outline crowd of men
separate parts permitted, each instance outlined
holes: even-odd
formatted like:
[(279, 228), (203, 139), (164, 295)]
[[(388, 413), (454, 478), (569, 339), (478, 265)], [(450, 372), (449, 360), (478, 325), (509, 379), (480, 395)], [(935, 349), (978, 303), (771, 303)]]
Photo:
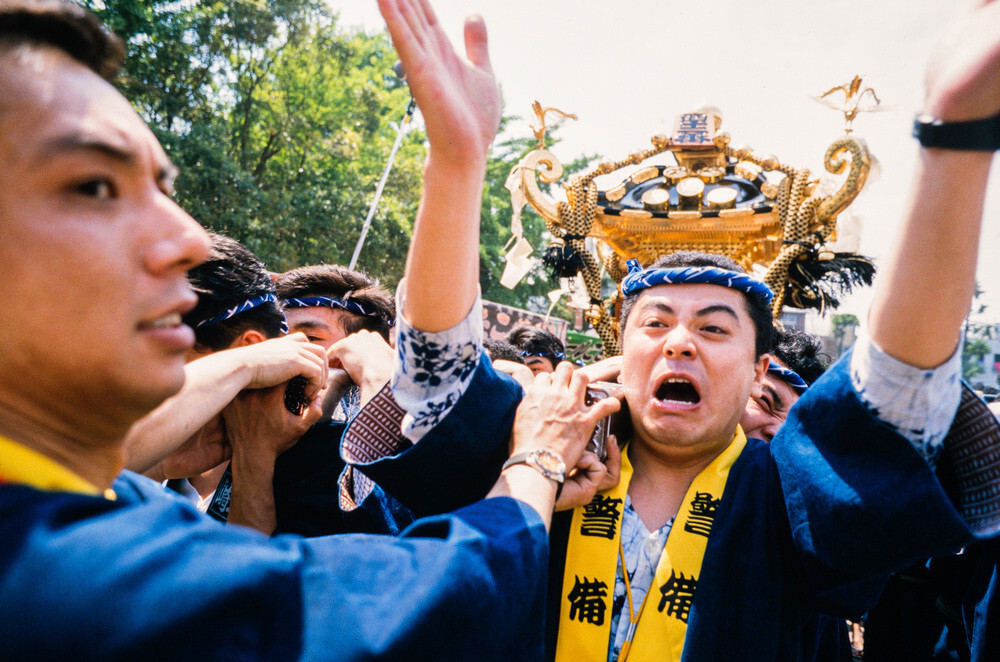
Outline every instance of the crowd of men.
[(986, 181), (1000, 138), (1000, 2), (975, 1), (958, 14), (930, 61), (925, 104), (914, 131), (921, 145), (896, 244), (884, 263), (864, 331), (852, 351), (828, 367), (815, 339), (774, 324), (769, 287), (724, 256), (681, 251), (630, 269), (621, 286), (620, 355), (581, 368), (566, 361), (561, 342), (542, 331), (518, 328), (505, 341), (484, 340), (479, 292), (479, 212), (487, 154), (500, 120), (500, 99), (481, 18), (466, 21), (464, 58), (450, 45), (427, 0), (378, 0), (429, 137), (424, 185), (403, 280), (394, 295), (366, 274), (333, 265), (310, 265), (275, 275), (237, 240), (207, 232), (170, 198), (176, 170), (149, 129), (112, 85), (124, 47), (93, 15), (68, 0), (0, 0), (0, 510), (0, 636), (3, 659), (130, 659), (727, 660), (848, 660), (852, 653), (845, 620), (869, 615), (867, 659), (1000, 659), (998, 546), (1000, 527), (1000, 423), (961, 381), (961, 327), (972, 297)]

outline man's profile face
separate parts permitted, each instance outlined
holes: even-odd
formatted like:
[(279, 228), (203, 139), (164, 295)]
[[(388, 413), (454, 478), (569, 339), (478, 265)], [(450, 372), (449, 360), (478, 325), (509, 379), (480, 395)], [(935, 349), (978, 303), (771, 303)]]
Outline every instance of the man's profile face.
[(192, 330), (180, 323), (180, 315), (193, 307), (197, 300), (186, 280), (186, 271), (207, 257), (208, 236), (170, 197), (174, 170), (153, 134), (116, 90), (89, 70), (52, 48), (0, 50), (0, 261), (5, 273), (0, 295), (0, 401), (11, 407), (41, 409), (50, 417), (84, 426), (120, 425), (147, 412), (182, 386), (184, 355), (194, 341)]
[[(770, 373), (766, 373), (763, 379), (762, 388), (759, 396), (754, 396), (749, 399), (740, 424), (748, 438), (757, 438), (770, 442), (786, 419), (791, 406), (798, 400), (799, 394), (786, 382)], [(771, 356), (771, 362), (777, 362), (775, 358)]]
[(723, 448), (730, 441), (751, 394), (758, 392), (768, 358), (755, 359), (755, 329), (742, 294), (729, 288), (708, 284), (657, 285), (642, 292), (627, 320), (623, 335), (622, 382), (637, 440), (679, 457), (694, 456), (708, 449)]

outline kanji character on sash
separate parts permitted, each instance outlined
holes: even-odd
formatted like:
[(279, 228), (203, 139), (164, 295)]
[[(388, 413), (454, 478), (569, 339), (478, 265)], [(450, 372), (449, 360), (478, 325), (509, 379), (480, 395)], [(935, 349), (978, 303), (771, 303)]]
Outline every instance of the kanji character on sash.
[(576, 577), (574, 585), (567, 597), (570, 607), (570, 618), (600, 626), (604, 623), (606, 606), (603, 598), (607, 596), (607, 584), (600, 581), (590, 581), (585, 578)]

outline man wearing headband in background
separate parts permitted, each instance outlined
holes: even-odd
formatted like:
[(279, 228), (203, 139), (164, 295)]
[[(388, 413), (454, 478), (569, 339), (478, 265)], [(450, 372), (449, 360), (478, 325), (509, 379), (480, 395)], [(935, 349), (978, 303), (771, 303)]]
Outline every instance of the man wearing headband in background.
[(791, 407), (813, 382), (821, 376), (828, 366), (818, 358), (821, 347), (819, 339), (805, 332), (778, 328), (775, 332), (775, 339), (769, 352), (770, 360), (767, 372), (764, 376), (760, 395), (751, 397), (740, 423), (747, 437), (770, 441), (784, 422)]
[[(958, 381), (960, 328), (971, 299), (984, 192), (993, 152), (1000, 144), (1000, 3), (978, 2), (958, 18), (931, 62), (924, 110), (936, 121), (918, 121), (919, 159), (898, 242), (881, 273), (869, 319), (870, 335), (802, 396), (772, 444), (745, 438), (738, 425), (751, 395), (759, 395), (768, 363), (771, 296), (765, 285), (718, 256), (679, 256), (644, 270), (635, 265), (623, 284), (622, 381), (634, 431), (623, 460), (621, 484), (553, 523), (549, 602), (549, 655), (558, 660), (599, 659), (742, 660), (797, 660), (817, 657), (823, 614), (856, 616), (875, 600), (886, 572), (913, 559), (946, 553), (1000, 529), (1000, 495), (989, 490), (999, 457), (997, 426), (982, 403), (961, 395)], [(447, 343), (432, 342), (434, 361), (457, 363), (446, 394), (423, 404), (397, 375), (428, 368), (408, 358), (424, 351), (402, 336), (393, 392), (403, 409), (402, 434), (422, 426), (419, 442), (393, 457), (356, 452), (361, 470), (418, 513), (449, 508), (480, 495), (501, 466), (495, 459), (505, 445), (502, 416), (516, 404), (517, 393), (490, 381), (488, 362), (478, 360), (474, 304), (467, 319), (440, 320), (430, 293), (443, 286), (461, 290), (474, 302), (476, 246), (456, 243), (448, 261), (430, 253), (410, 262), (438, 275), (437, 281), (408, 284), (406, 318), (427, 315), (441, 333), (455, 329)], [(380, 393), (354, 422), (344, 438), (347, 453), (366, 448), (366, 435), (390, 408)], [(531, 455), (514, 458), (557, 480), (565, 477), (552, 463)], [(936, 459), (950, 476), (947, 495), (931, 469)]]
[[(251, 251), (232, 239), (213, 233), (209, 259), (188, 273), (200, 303), (184, 318), (195, 330), (196, 344), (189, 354), (188, 383), (184, 390), (134, 426), (128, 439), (132, 456), (127, 466), (160, 480), (195, 500), (199, 509), (220, 520), (249, 525), (265, 533), (292, 533), (311, 536), (348, 532), (397, 533), (414, 519), (392, 499), (377, 493), (349, 514), (342, 513), (335, 484), (344, 467), (337, 448), (348, 415), (389, 380), (392, 353), (387, 341), (394, 315), (391, 295), (365, 274), (327, 265), (300, 268), (274, 279)], [(297, 415), (289, 411), (288, 396), (303, 385), (286, 385), (296, 361), (325, 362), (331, 350), (333, 367), (322, 397), (323, 411), (314, 406)], [(254, 363), (274, 373), (268, 381), (246, 382)], [(287, 322), (277, 289), (292, 300)], [(153, 454), (163, 455), (169, 448), (178, 448), (151, 467)], [(306, 383), (311, 394), (299, 393), (310, 401), (316, 386)], [(287, 331), (290, 322), (294, 336), (276, 340)]]
[[(352, 375), (352, 386), (337, 404), (338, 410), (332, 417), (342, 422), (354, 417), (361, 404), (365, 402), (389, 380), (391, 373), (391, 331), (395, 321), (395, 307), (392, 294), (367, 274), (338, 265), (323, 265), (302, 266), (275, 277), (276, 293), (283, 306), (290, 331), (305, 333), (307, 338), (327, 350), (331, 360), (330, 368), (341, 369), (340, 355), (364, 355), (367, 360), (364, 372)], [(348, 365), (353, 368), (354, 363), (348, 360)]]
[[(314, 383), (306, 383), (311, 401), (318, 392), (317, 375), (322, 373), (323, 352), (300, 337), (277, 340), (288, 331), (271, 276), (254, 254), (236, 240), (214, 233), (208, 259), (187, 274), (199, 302), (183, 319), (195, 332), (195, 345), (187, 355), (193, 378), (187, 388), (132, 427), (128, 440), (130, 455), (128, 466), (158, 480), (169, 479), (169, 486), (193, 499), (199, 509), (218, 519), (251, 526), (269, 534), (274, 530), (274, 498), (272, 484), (275, 460), (296, 441), (320, 416), (319, 402), (296, 415), (283, 406), (286, 381), (297, 374), (291, 370), (303, 360)], [(274, 376), (266, 382), (247, 383), (249, 362), (269, 362)], [(142, 465), (170, 452), (152, 467)], [(285, 359), (288, 368), (276, 364)]]
[(528, 326), (521, 326), (511, 331), (506, 337), (506, 341), (521, 351), (526, 364), (533, 374), (554, 371), (557, 364), (564, 359), (564, 347), (557, 337), (541, 329)]
[(359, 503), (354, 503), (347, 492), (341, 494), (337, 487), (346, 466), (339, 453), (341, 438), (346, 424), (368, 400), (389, 381), (392, 370), (391, 332), (395, 322), (395, 307), (392, 294), (367, 274), (338, 265), (323, 264), (300, 267), (276, 276), (275, 286), (291, 332), (305, 334), (308, 340), (327, 350), (330, 369), (330, 393), (324, 397), (324, 416), (310, 428), (291, 449), (281, 455), (276, 462), (274, 481), (276, 532), (312, 536), (351, 532), (397, 533), (414, 520), (406, 508), (374, 486), (371, 493)]

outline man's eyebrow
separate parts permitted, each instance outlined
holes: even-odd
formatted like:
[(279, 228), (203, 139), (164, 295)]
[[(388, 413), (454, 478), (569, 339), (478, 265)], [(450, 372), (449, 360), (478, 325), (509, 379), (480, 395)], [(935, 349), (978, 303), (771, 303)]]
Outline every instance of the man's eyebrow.
[(700, 309), (696, 312), (696, 316), (702, 317), (716, 313), (723, 313), (729, 315), (736, 321), (741, 321), (735, 310), (731, 306), (724, 304), (713, 304)]
[[(712, 304), (696, 311), (695, 315), (701, 317), (721, 312), (730, 315), (736, 322), (741, 321), (735, 310), (731, 306), (724, 304)], [(647, 309), (652, 309), (668, 315), (676, 315), (675, 310), (669, 305), (660, 301), (650, 301), (643, 306)]]
[(324, 322), (312, 319), (306, 319), (291, 325), (291, 330), (314, 329), (332, 331), (331, 327)]
[(674, 309), (667, 304), (660, 301), (654, 301), (656, 300), (645, 303), (645, 308), (650, 308), (668, 315), (674, 315), (675, 313)]
[(127, 165), (135, 163), (138, 158), (134, 152), (128, 149), (98, 138), (94, 138), (76, 134), (69, 134), (56, 137), (45, 142), (40, 152), (40, 159), (50, 158), (68, 152), (96, 152)]
[[(76, 134), (69, 134), (56, 137), (44, 143), (40, 153), (40, 161), (49, 158), (68, 152), (92, 152), (97, 153), (128, 166), (134, 165), (138, 160), (137, 154), (133, 151), (102, 139)], [(171, 185), (180, 173), (178, 169), (171, 161), (166, 161), (159, 169), (156, 176), (157, 181)]]

